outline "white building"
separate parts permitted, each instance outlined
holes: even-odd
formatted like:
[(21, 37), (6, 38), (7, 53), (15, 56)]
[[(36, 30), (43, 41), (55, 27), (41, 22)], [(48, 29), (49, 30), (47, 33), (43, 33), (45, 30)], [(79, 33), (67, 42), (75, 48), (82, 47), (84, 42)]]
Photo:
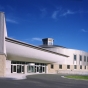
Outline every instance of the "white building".
[(38, 73), (68, 73), (68, 72), (72, 73), (76, 73), (78, 72), (79, 74), (83, 72), (86, 73), (88, 72), (88, 53), (83, 51), (71, 49), (69, 49), (65, 47), (61, 46), (53, 45), (53, 39), (51, 38), (47, 38), (43, 39), (43, 45), (39, 46), (35, 46), (18, 40), (13, 39), (8, 37), (7, 32), (5, 18), (5, 16), (3, 12), (0, 12), (0, 76), (4, 76), (8, 74), (13, 74), (13, 73), (17, 74), (19, 73), (23, 74)]

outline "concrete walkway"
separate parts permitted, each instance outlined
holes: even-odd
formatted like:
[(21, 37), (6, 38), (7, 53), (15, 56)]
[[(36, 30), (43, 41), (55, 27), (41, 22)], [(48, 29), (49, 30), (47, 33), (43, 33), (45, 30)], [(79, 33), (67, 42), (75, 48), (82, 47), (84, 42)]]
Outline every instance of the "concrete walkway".
[(26, 79), (26, 74), (17, 74), (13, 73), (15, 74), (9, 74), (4, 77), (1, 78), (6, 78), (15, 80), (19, 80)]
[(15, 74), (17, 73), (11, 73), (13, 74), (9, 74), (4, 77), (0, 77), (3, 78), (5, 78), (9, 79), (18, 80), (26, 79), (26, 76), (29, 75), (33, 75), (42, 74), (44, 73), (36, 73), (24, 74), (19, 73)]

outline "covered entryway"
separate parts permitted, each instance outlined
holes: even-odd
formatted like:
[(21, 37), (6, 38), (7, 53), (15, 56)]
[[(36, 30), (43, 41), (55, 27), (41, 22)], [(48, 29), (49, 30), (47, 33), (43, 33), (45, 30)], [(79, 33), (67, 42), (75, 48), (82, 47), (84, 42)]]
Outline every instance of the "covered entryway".
[(11, 73), (24, 73), (24, 65), (23, 64), (19, 64), (15, 63), (17, 64), (11, 64)]
[(40, 63), (30, 63), (29, 65), (28, 63), (27, 69), (28, 73), (46, 73), (46, 64)]

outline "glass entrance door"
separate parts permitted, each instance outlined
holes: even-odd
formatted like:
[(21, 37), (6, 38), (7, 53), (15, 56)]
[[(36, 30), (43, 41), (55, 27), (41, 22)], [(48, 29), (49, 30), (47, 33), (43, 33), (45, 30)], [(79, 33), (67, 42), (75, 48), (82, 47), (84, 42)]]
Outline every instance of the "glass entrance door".
[(17, 73), (21, 73), (21, 65), (17, 65)]
[(46, 71), (46, 66), (43, 64), (36, 64), (38, 63), (34, 64), (33, 63), (31, 64), (32, 63), (28, 64), (27, 68), (27, 72), (30, 73), (45, 73)]
[(35, 66), (28, 65), (27, 68), (28, 73), (34, 73), (35, 71)]
[(11, 73), (24, 73), (24, 65), (11, 65)]
[(17, 69), (16, 65), (11, 65), (11, 73), (17, 73)]

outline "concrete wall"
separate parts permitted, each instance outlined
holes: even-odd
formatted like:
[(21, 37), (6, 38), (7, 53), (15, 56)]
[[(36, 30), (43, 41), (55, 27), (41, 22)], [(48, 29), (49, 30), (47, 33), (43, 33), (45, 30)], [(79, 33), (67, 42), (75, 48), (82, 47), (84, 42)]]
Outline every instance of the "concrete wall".
[(11, 60), (6, 60), (6, 74), (10, 74), (11, 72)]
[(5, 21), (4, 23), (5, 19), (4, 18), (4, 13), (0, 12), (0, 54), (5, 54), (6, 52), (6, 50), (5, 46), (6, 48), (5, 43), (5, 34), (4, 25)]
[(6, 56), (4, 55), (0, 55), (0, 77), (1, 77), (5, 76), (6, 68)]
[(7, 36), (6, 33), (6, 28), (5, 21), (5, 17), (3, 12), (0, 12), (0, 77), (1, 77), (5, 76), (6, 68), (6, 47), (5, 36)]

